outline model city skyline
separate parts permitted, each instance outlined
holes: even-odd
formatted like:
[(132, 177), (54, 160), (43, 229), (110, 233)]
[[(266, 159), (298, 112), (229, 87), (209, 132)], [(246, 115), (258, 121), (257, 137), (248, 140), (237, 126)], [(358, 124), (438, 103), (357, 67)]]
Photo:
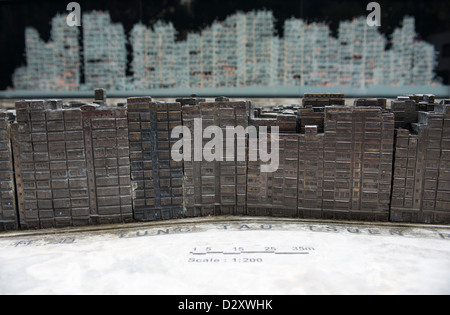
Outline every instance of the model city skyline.
[[(291, 18), (284, 22), (284, 37), (276, 36), (275, 24), (276, 20), (271, 11), (238, 12), (204, 29), (199, 33), (189, 33), (185, 41), (176, 41), (177, 32), (172, 23), (159, 21), (150, 27), (140, 23), (135, 24), (128, 37), (121, 23), (112, 23), (109, 12), (93, 11), (82, 15), (82, 27), (69, 27), (66, 22), (66, 15), (56, 15), (51, 22), (51, 36), (49, 42), (43, 41), (36, 29), (30, 27), (25, 30), (25, 46), (26, 66), (18, 67), (12, 76), (15, 90), (59, 91), (85, 91), (100, 87), (112, 90), (140, 90), (174, 88), (211, 88), (265, 86), (269, 87), (288, 86), (337, 86), (357, 88), (366, 88), (376, 86), (423, 86), (440, 85), (435, 79), (434, 70), (437, 64), (437, 53), (433, 45), (417, 39), (418, 35), (415, 31), (415, 18), (405, 16), (401, 27), (394, 30), (390, 41), (375, 27), (368, 26), (364, 16), (340, 23), (337, 38), (332, 36), (329, 26), (324, 23), (308, 23), (300, 19)], [(132, 51), (127, 51), (127, 43), (131, 45)], [(386, 49), (388, 42), (391, 47)]]

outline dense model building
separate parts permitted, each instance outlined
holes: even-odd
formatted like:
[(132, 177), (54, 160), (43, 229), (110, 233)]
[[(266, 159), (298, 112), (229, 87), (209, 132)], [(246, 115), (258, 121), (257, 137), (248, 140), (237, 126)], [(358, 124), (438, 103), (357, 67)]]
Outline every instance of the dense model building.
[(438, 223), (448, 223), (449, 219), (450, 199), (450, 173), (448, 168), (450, 157), (449, 137), (450, 133), (450, 110), (448, 101), (444, 101), (432, 112), (418, 112), (418, 122), (411, 125), (410, 129), (398, 129), (396, 138), (395, 167), (394, 171), (391, 213), (391, 220), (397, 222)]
[[(106, 90), (97, 89), (94, 104), (65, 105), (59, 100), (30, 100), (16, 102), (16, 122), (8, 112), (0, 114), (0, 193), (0, 230), (30, 229), (159, 220), (218, 215), (240, 215), (446, 224), (450, 224), (450, 99), (437, 104), (434, 95), (414, 95), (399, 97), (388, 106), (386, 99), (357, 99), (353, 106), (344, 106), (345, 100), (342, 94), (305, 94), (302, 105), (279, 105), (270, 109), (254, 108), (251, 102), (236, 102), (224, 97), (209, 101), (195, 97), (178, 99), (173, 103), (157, 103), (149, 97), (128, 98), (127, 107), (106, 107)], [(261, 157), (277, 144), (279, 149), (277, 170), (263, 172), (268, 163)], [(175, 160), (173, 148), (182, 142), (183, 161)], [(262, 132), (265, 127), (278, 127), (278, 137), (272, 134)], [(267, 148), (261, 148), (263, 137), (267, 137)], [(183, 127), (180, 133), (172, 133), (176, 127)], [(190, 146), (180, 139), (192, 141)]]
[(150, 221), (162, 219), (174, 219), (182, 217), (183, 213), (183, 171), (182, 162), (177, 162), (171, 159), (171, 148), (178, 139), (171, 136), (171, 131), (182, 124), (180, 103), (155, 103), (150, 97), (128, 98), (128, 122), (130, 149), (131, 179), (133, 194), (134, 218), (140, 221)]
[(131, 202), (131, 192), (127, 115), (125, 109), (114, 109), (90, 105), (81, 108), (62, 109), (62, 101), (22, 101), (16, 103), (17, 121), (13, 126), (13, 139), (15, 162), (15, 175), (17, 186), (18, 210), (21, 228), (45, 228), (128, 222), (132, 220), (133, 214)]
[(362, 107), (353, 108), (341, 107), (328, 107), (325, 114), (324, 157), (324, 192), (323, 203), (324, 218), (349, 219), (383, 221), (387, 221), (389, 214), (389, 199), (391, 187), (394, 123), (393, 115), (389, 113), (383, 113), (380, 108)]
[(88, 180), (90, 213), (90, 218), (93, 224), (108, 224), (133, 221), (133, 214), (131, 192), (130, 165), (129, 142), (127, 112), (125, 108), (113, 108), (96, 105), (83, 105), (81, 109), (83, 123), (84, 139)]
[[(326, 106), (325, 117), (313, 119), (309, 116), (299, 118), (302, 129), (301, 135), (295, 132), (296, 116), (291, 118), (294, 126), (290, 128), (291, 134), (287, 125), (291, 115), (274, 113), (272, 118), (255, 118), (254, 123), (260, 125), (264, 123), (280, 126), (283, 133), (280, 136), (280, 169), (272, 174), (264, 174), (260, 172), (260, 162), (249, 164), (248, 187), (248, 214), (312, 218), (365, 220), (374, 221), (387, 221), (389, 217), (389, 210), (393, 154), (394, 116), (378, 107), (356, 107)], [(325, 128), (323, 134), (318, 133), (318, 126)], [(322, 126), (316, 122), (322, 119)]]
[(6, 113), (0, 113), (0, 231), (16, 230), (18, 227), (18, 221), (16, 209), (16, 199), (13, 158), (12, 154), (11, 137), (11, 126), (10, 115)]
[[(84, 197), (87, 209), (88, 192), (86, 176), (69, 175), (68, 156), (66, 148), (66, 140), (73, 141), (73, 149), (77, 149), (84, 153), (84, 146), (82, 132), (81, 112), (78, 118), (74, 120), (67, 118), (67, 136), (65, 131), (66, 126), (62, 109), (62, 101), (23, 101), (16, 103), (17, 123), (13, 125), (13, 138), (15, 161), (15, 169), (18, 198), (18, 210), (21, 228), (44, 228), (69, 226), (72, 221), (77, 222), (81, 216), (80, 225), (86, 224), (88, 220), (82, 221), (89, 213), (73, 211), (71, 205), (70, 182), (74, 190), (76, 188), (84, 189), (84, 195), (79, 192), (80, 200)], [(85, 159), (80, 163), (71, 161), (70, 166), (78, 170), (86, 168)], [(78, 121), (77, 129), (74, 127)]]
[[(262, 172), (262, 166), (267, 163), (260, 161), (248, 161), (247, 192), (247, 211), (249, 215), (285, 217), (298, 217), (297, 199), (298, 195), (297, 187), (299, 156), (299, 134), (296, 133), (297, 129), (297, 118), (295, 114), (283, 113), (265, 113), (256, 118), (250, 119), (250, 124), (256, 128), (278, 126), (280, 133), (278, 141), (279, 151), (279, 168), (274, 172)], [(267, 147), (273, 149), (273, 141), (277, 141), (269, 134), (267, 136)], [(257, 151), (252, 153), (256, 155)]]
[[(195, 159), (196, 151), (194, 143), (191, 147), (191, 161), (184, 161), (185, 199), (186, 215), (190, 217), (195, 216), (222, 215), (242, 215), (246, 213), (246, 189), (247, 167), (246, 155), (247, 149), (247, 137), (238, 134), (236, 138), (237, 143), (234, 147), (234, 153), (226, 151), (226, 140), (223, 144), (223, 157), (219, 160), (209, 161), (203, 158), (199, 161)], [(206, 146), (212, 139), (203, 137), (204, 131), (211, 126), (219, 127), (224, 137), (227, 133), (226, 127), (242, 126), (245, 130), (248, 126), (248, 102), (230, 102), (229, 98), (217, 98), (214, 102), (206, 102), (201, 99), (192, 99), (180, 100), (183, 105), (183, 124), (188, 127), (193, 137), (199, 136), (195, 132), (201, 132), (202, 148)], [(244, 160), (238, 159), (238, 150), (244, 151)], [(200, 119), (200, 127), (196, 125), (195, 119)]]

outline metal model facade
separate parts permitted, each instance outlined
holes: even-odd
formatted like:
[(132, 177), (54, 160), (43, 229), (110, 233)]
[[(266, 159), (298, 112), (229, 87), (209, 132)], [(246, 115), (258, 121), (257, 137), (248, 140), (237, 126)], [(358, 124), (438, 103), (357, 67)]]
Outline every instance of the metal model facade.
[(437, 106), (436, 112), (418, 112), (418, 123), (412, 123), (413, 133), (406, 129), (398, 129), (396, 149), (391, 211), (391, 221), (402, 222), (435, 223), (448, 223), (449, 219), (450, 199), (450, 186), (449, 158), (450, 148), (449, 144), (450, 126), (450, 109), (447, 105), (449, 101), (445, 101)]
[[(247, 161), (237, 161), (237, 150), (247, 150), (247, 138), (236, 137), (236, 143), (244, 143), (243, 147), (236, 144), (234, 154), (230, 156), (227, 155), (223, 161), (184, 161), (185, 189), (185, 204), (187, 216), (230, 215), (244, 215), (246, 211), (246, 195)], [(218, 98), (213, 102), (204, 102), (204, 100), (192, 99), (180, 100), (185, 103), (191, 103), (183, 106), (183, 124), (191, 130), (191, 134), (195, 137), (194, 118), (200, 118), (202, 126), (202, 138), (204, 130), (211, 126), (219, 126), (224, 136), (226, 132), (226, 127), (242, 126), (245, 130), (248, 126), (248, 102), (231, 102), (226, 98)], [(212, 139), (202, 139), (202, 149), (208, 142)], [(192, 156), (194, 156), (194, 146), (192, 146)], [(225, 142), (223, 149), (225, 153)]]
[(131, 191), (127, 116), (125, 109), (102, 108), (97, 105), (87, 105), (82, 108), (63, 109), (61, 101), (23, 101), (16, 104), (17, 122), (13, 124), (12, 142), (14, 147), (15, 167), (19, 219), (22, 228), (45, 228), (128, 222), (133, 219), (131, 200)]
[[(222, 96), (212, 101), (195, 97), (178, 99), (170, 103), (155, 102), (151, 97), (130, 97), (125, 107), (106, 107), (106, 90), (96, 90), (94, 104), (65, 104), (57, 100), (29, 100), (16, 102), (16, 113), (0, 113), (0, 230), (29, 229), (109, 224), (220, 215), (239, 215), (326, 219), (450, 224), (450, 100), (444, 100), (438, 104), (433, 95), (413, 95), (399, 98), (388, 105), (386, 99), (358, 99), (353, 106), (343, 106), (345, 100), (341, 94), (306, 94), (301, 105), (280, 105), (270, 109), (254, 108), (252, 102), (234, 101)], [(267, 136), (268, 150), (277, 142), (279, 149), (279, 166), (275, 172), (261, 172), (266, 163), (249, 157), (262, 155), (261, 147), (254, 147), (250, 133), (232, 132), (233, 152), (228, 152), (226, 134), (233, 127), (260, 130), (264, 127), (279, 127), (279, 136), (257, 132), (258, 141)], [(192, 159), (178, 162), (172, 158), (172, 149), (185, 134), (171, 134), (175, 127), (184, 126), (191, 134), (192, 145), (182, 151), (191, 150)], [(223, 147), (212, 147), (211, 127), (223, 136)], [(222, 158), (206, 159), (207, 147), (213, 154), (223, 150)], [(196, 161), (196, 141), (202, 146), (202, 158)], [(245, 157), (238, 160), (239, 152)]]
[(181, 103), (156, 103), (150, 98), (129, 98), (128, 103), (128, 118), (130, 150), (131, 175), (133, 191), (133, 200), (135, 219), (145, 221), (180, 218), (183, 213), (183, 170), (182, 163), (173, 161), (170, 157), (170, 149), (177, 139), (171, 138), (171, 131), (176, 127), (182, 124), (181, 117)]
[(18, 227), (18, 218), (16, 208), (16, 189), (14, 177), (14, 168), (12, 152), (11, 135), (11, 128), (10, 115), (4, 113), (0, 113), (0, 195), (0, 230), (16, 230)]

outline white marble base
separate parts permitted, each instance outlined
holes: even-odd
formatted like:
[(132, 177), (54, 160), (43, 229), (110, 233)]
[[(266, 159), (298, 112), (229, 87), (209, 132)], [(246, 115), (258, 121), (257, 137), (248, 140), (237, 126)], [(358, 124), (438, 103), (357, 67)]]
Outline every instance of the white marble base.
[(136, 225), (124, 227), (120, 230), (77, 232), (66, 231), (62, 234), (26, 234), (0, 235), (0, 294), (191, 294), (198, 295), (221, 294), (270, 294), (450, 294), (450, 229), (445, 227), (401, 227), (393, 225), (376, 225), (289, 221), (243, 218), (242, 221), (206, 220), (189, 220), (163, 225)]

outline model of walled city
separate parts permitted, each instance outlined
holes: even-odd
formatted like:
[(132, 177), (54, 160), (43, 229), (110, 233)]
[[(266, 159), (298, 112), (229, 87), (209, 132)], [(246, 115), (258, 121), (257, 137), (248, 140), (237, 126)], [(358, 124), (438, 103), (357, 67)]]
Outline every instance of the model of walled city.
[[(329, 220), (388, 221), (409, 223), (450, 224), (450, 100), (437, 101), (432, 94), (401, 96), (395, 100), (379, 99), (355, 99), (353, 106), (345, 106), (344, 94), (305, 94), (299, 105), (280, 105), (270, 108), (256, 108), (251, 101), (234, 101), (224, 97), (208, 100), (193, 96), (172, 103), (158, 102), (149, 97), (132, 97), (118, 107), (106, 107), (106, 91), (99, 88), (92, 103), (64, 103), (59, 100), (32, 100), (16, 101), (16, 111), (2, 112), (0, 116), (0, 230), (52, 228), (213, 216), (264, 216)], [(267, 147), (256, 151), (249, 133), (237, 138), (233, 153), (226, 152), (226, 159), (174, 160), (173, 149), (189, 133), (206, 149), (210, 140), (204, 134), (213, 125), (220, 131), (230, 126), (259, 129), (278, 129), (277, 142), (279, 147), (278, 166), (273, 172), (262, 170), (266, 163), (262, 159), (250, 160), (251, 154), (268, 152), (274, 141), (273, 134), (257, 132), (257, 142), (266, 141)], [(192, 157), (196, 155), (194, 146), (183, 145), (179, 148)], [(214, 154), (223, 149), (217, 146), (209, 150)], [(178, 126), (185, 133), (173, 133)], [(238, 154), (243, 151), (244, 159), (239, 159)]]

